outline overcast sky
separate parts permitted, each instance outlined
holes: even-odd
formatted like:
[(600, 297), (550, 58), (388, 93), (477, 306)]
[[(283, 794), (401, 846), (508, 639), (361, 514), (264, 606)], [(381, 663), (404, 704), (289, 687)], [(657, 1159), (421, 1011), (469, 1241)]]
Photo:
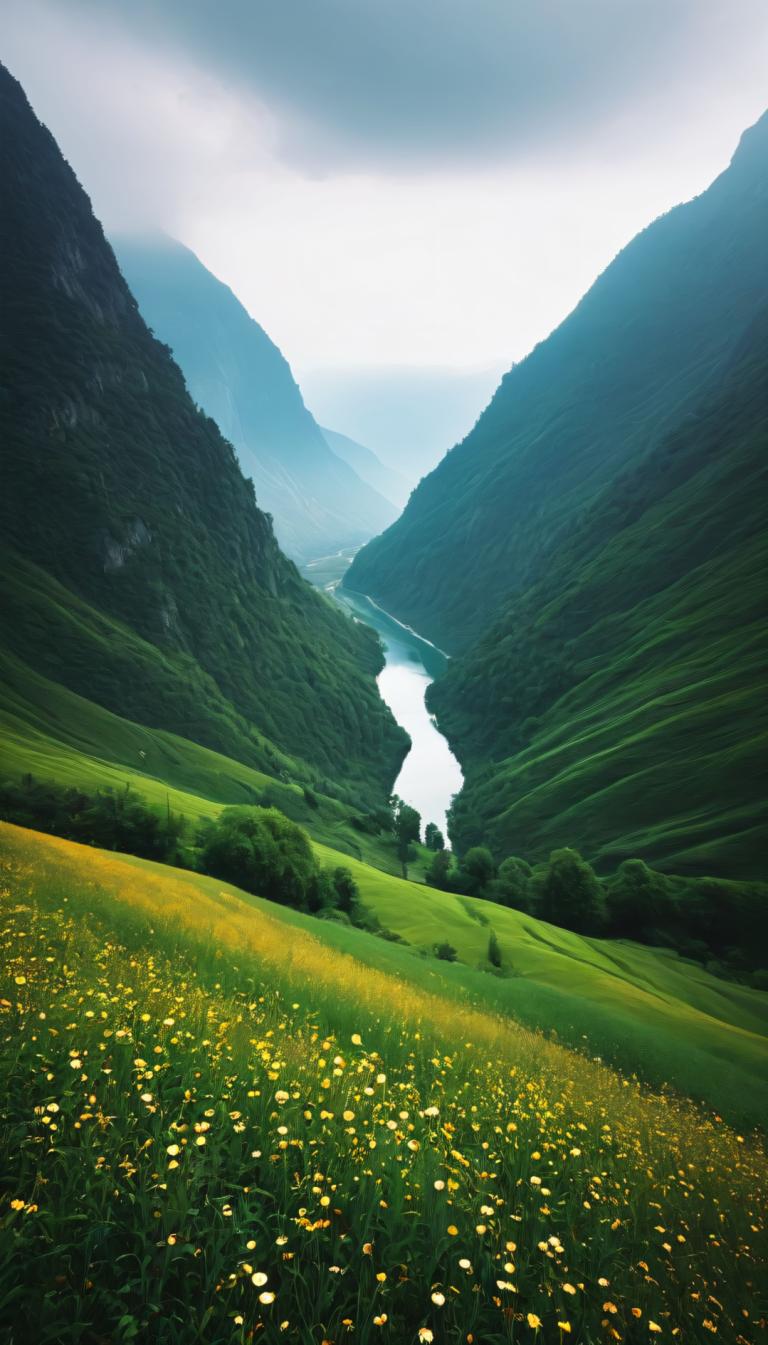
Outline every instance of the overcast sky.
[(622, 245), (657, 214), (702, 190), (726, 164), (742, 131), (768, 103), (768, 7), (764, 0), (218, 0), (2, 0), (3, 56), (78, 173), (107, 229), (160, 227), (183, 240), (232, 288), (285, 352), (298, 374), (322, 367), (445, 366), (460, 371), (508, 367), (559, 321)]

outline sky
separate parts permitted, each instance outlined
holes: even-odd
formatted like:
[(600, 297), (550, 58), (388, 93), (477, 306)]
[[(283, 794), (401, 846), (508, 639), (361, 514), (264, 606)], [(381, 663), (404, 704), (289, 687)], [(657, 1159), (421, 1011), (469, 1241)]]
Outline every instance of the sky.
[(407, 385), (416, 422), (426, 414), (431, 389), (450, 386), (461, 409), (442, 433), (457, 438), (469, 428), (501, 373), (554, 328), (623, 245), (657, 215), (698, 193), (726, 166), (742, 132), (768, 104), (768, 6), (761, 0), (443, 0), (2, 0), (2, 56), (75, 169), (108, 232), (160, 228), (185, 242), (237, 295), (285, 353), (319, 418), (360, 439), (383, 433), (382, 406), (397, 411), (400, 385)]

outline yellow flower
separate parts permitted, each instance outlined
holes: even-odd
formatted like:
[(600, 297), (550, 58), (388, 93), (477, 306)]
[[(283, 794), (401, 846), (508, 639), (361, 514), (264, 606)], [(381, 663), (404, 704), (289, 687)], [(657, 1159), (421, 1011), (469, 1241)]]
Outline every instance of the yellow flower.
[(358, 1046), (362, 1045), (362, 1039), (359, 1033), (356, 1032), (351, 1035), (351, 1041), (353, 1045)]
[(569, 1294), (574, 1295), (577, 1291), (575, 1287), (571, 1284), (566, 1282), (562, 1286), (563, 1291)]
[(251, 1279), (253, 1284), (258, 1287), (265, 1286), (268, 1280), (268, 1275), (263, 1272), (259, 1271), (252, 1274)]
[(434, 1305), (441, 1307), (445, 1304), (445, 1296), (441, 1291), (436, 1291), (431, 1294), (431, 1300)]
[(453, 1237), (458, 1235), (458, 1229), (453, 1223), (447, 1227), (447, 1231), (448, 1235)]
[(383, 1326), (387, 1322), (388, 1318), (386, 1312), (381, 1314), (373, 1318), (373, 1324), (376, 1326)]
[(432, 1330), (426, 1326), (422, 1326), (418, 1332), (418, 1338), (420, 1342), (423, 1342), (428, 1345), (435, 1339)]
[(24, 1209), (25, 1205), (25, 1201), (17, 1198), (11, 1201), (11, 1209), (15, 1211), (19, 1211)]
[(566, 1321), (558, 1321), (557, 1324), (559, 1330), (564, 1332), (570, 1334), (572, 1329), (570, 1323)]
[(174, 1157), (179, 1154), (180, 1150), (180, 1146), (174, 1142), (166, 1147), (166, 1152), (169, 1156)]
[(259, 1302), (265, 1305), (268, 1305), (274, 1302), (276, 1296), (274, 1292), (268, 1291), (263, 1291), (259, 1296)]
[(541, 1327), (542, 1323), (540, 1318), (535, 1313), (529, 1312), (527, 1315), (527, 1322), (530, 1328), (537, 1330)]
[(650, 1332), (655, 1333), (661, 1333), (662, 1327), (654, 1321), (650, 1320), (648, 1326)]
[(27, 980), (26, 975), (20, 974), (15, 976), (15, 983), (20, 986), (26, 984)]

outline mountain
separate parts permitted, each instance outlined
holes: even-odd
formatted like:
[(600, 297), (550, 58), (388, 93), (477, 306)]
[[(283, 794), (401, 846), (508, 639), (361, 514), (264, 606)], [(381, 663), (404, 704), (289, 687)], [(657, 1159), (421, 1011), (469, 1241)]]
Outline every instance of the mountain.
[(743, 138), (730, 166), (704, 194), (655, 221), (623, 250), (561, 326), (507, 375), (474, 429), (418, 487), (399, 521), (360, 552), (347, 574), (347, 586), (363, 592), (452, 654), (482, 635), (505, 599), (535, 583), (558, 551), (575, 520), (625, 465), (638, 460), (697, 403), (710, 377), (725, 366), (768, 290), (768, 113)]
[(331, 450), (351, 467), (361, 479), (365, 481), (400, 510), (410, 494), (410, 483), (400, 472), (386, 466), (372, 450), (343, 434), (324, 428), (322, 432)]
[(404, 476), (411, 487), (436, 467), (449, 447), (468, 432), (495, 389), (503, 371), (503, 365), (467, 370), (436, 366), (416, 367), (407, 366), (355, 367), (344, 366), (301, 370), (301, 384), (308, 402), (320, 423), (344, 427), (344, 432), (374, 451), (381, 461)]
[(13, 77), (0, 66), (0, 176), (4, 205), (0, 220), (0, 441), (3, 445), (1, 650), (46, 678), (144, 726), (171, 731), (253, 765), (387, 794), (404, 751), (404, 736), (379, 698), (374, 680), (382, 659), (374, 635), (345, 618), (307, 584), (276, 544), (270, 520), (256, 505), (252, 488), (214, 422), (195, 407), (169, 351), (149, 333), (83, 190)]
[(768, 115), (745, 134), (729, 168), (701, 197), (656, 221), (624, 250), (562, 326), (507, 376), (475, 430), (415, 492), (401, 520), (356, 557), (346, 581), (456, 655), (431, 690), (430, 704), (465, 770), (465, 786), (455, 805), (451, 833), (459, 850), (483, 840), (500, 856), (515, 853), (535, 862), (562, 844), (578, 847), (605, 869), (632, 855), (669, 870), (747, 878), (760, 876), (767, 837), (760, 809), (765, 792), (765, 711), (761, 688), (766, 662), (766, 467), (768, 434)]
[(628, 857), (641, 856), (661, 869), (744, 878), (763, 877), (766, 840), (764, 803), (768, 781), (768, 714), (765, 695), (768, 635), (768, 304), (741, 341), (727, 372), (714, 376), (707, 397), (636, 466), (623, 472), (586, 513), (541, 580), (508, 604), (485, 638), (464, 656), (452, 661), (446, 676), (432, 687), (431, 705), (465, 766), (465, 786), (455, 806), (452, 835), (462, 849), (483, 839), (499, 854), (517, 853), (536, 861), (562, 843), (584, 848), (606, 870)]
[(337, 456), (304, 404), (288, 362), (227, 286), (214, 277), (190, 250), (171, 238), (158, 235), (148, 238), (117, 237), (113, 240), (120, 267), (150, 328), (171, 348), (195, 401), (212, 417), (236, 451), (245, 475), (253, 478), (258, 505), (272, 515), (278, 542), (293, 558), (303, 561), (343, 548), (359, 545), (393, 521), (398, 509), (351, 468), (346, 458)]

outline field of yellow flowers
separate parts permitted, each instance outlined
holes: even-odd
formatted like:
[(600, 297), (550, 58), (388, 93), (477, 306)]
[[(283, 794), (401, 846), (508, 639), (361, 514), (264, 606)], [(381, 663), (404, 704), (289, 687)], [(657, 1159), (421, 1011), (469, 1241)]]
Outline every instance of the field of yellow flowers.
[(0, 1024), (0, 1338), (9, 1345), (54, 1342), (201, 1342), (424, 1343), (712, 1341), (754, 1345), (766, 1336), (759, 1289), (764, 1282), (766, 1158), (758, 1137), (734, 1134), (724, 1123), (510, 1024), (371, 970), (241, 900), (232, 889), (200, 897), (200, 908), (185, 913), (172, 889), (133, 867), (58, 841), (32, 863), (25, 848), (6, 848), (2, 869)]

